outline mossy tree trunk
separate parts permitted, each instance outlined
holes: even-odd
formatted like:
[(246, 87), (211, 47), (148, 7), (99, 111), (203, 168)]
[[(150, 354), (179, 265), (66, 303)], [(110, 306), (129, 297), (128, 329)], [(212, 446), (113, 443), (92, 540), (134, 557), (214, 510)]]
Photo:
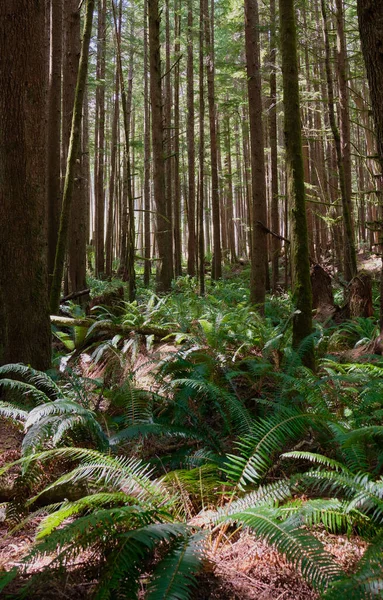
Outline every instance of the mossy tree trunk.
[[(283, 94), (285, 119), (284, 123), (289, 200), (291, 204), (291, 224), (293, 292), (295, 311), (293, 322), (293, 345), (298, 350), (304, 339), (312, 333), (312, 301), (306, 208), (301, 126), (298, 72), (296, 30), (296, 25), (294, 7), (294, 0), (279, 0), (283, 85)], [(302, 358), (305, 365), (311, 368), (315, 367), (313, 347), (310, 343)]]
[(262, 107), (259, 42), (259, 16), (257, 0), (245, 0), (245, 38), (247, 69), (248, 91), (250, 134), (252, 194), (251, 223), (252, 236), (251, 261), (251, 275), (250, 296), (251, 302), (263, 312), (266, 290), (267, 238), (266, 230), (267, 222), (264, 149), (264, 142), (262, 118)]
[(61, 284), (64, 270), (64, 263), (68, 240), (68, 232), (70, 220), (71, 207), (73, 195), (76, 166), (80, 148), (82, 113), (86, 82), (88, 65), (89, 47), (91, 35), (95, 0), (87, 0), (84, 28), (74, 105), (71, 131), (63, 196), (62, 208), (56, 253), (50, 300), (50, 309), (52, 314), (57, 314), (59, 309), (61, 288)]
[(45, 0), (19, 0), (15, 1), (1, 0), (0, 6), (0, 224), (0, 364), (22, 362), (43, 370), (49, 368), (51, 356), (51, 337), (48, 304), (47, 245), (46, 128), (47, 106), (47, 69), (45, 39)]

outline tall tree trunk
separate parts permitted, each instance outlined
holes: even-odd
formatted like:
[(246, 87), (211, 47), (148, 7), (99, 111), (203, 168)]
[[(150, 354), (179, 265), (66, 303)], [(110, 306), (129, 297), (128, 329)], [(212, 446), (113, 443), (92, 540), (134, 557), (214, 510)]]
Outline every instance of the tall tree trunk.
[[(292, 211), (292, 252), (293, 296), (296, 309), (293, 320), (293, 345), (297, 350), (304, 339), (312, 333), (312, 297), (310, 277), (310, 269), (306, 212), (304, 169), (303, 161), (298, 70), (295, 15), (294, 10), (294, 0), (279, 0), (283, 85), (283, 89), (285, 116), (285, 132), (286, 158), (288, 178), (288, 190)], [(302, 358), (306, 366), (314, 368), (314, 353), (312, 344), (309, 344)]]
[(266, 290), (266, 266), (267, 252), (266, 224), (267, 216), (265, 179), (264, 146), (262, 120), (262, 105), (259, 48), (259, 25), (258, 4), (257, 0), (245, 0), (245, 35), (247, 68), (251, 155), (252, 193), (252, 226), (251, 281), (250, 292), (251, 302), (259, 307), (263, 312)]
[[(270, 98), (269, 121), (269, 132), (271, 155), (271, 230), (279, 236), (279, 197), (278, 174), (278, 150), (277, 127), (277, 97), (276, 64), (277, 41), (276, 30), (276, 5), (275, 0), (270, 0)], [(280, 245), (280, 240), (274, 235), (271, 242), (272, 282), (272, 290), (275, 294), (278, 284)]]
[[(129, 289), (129, 301), (134, 302), (136, 292), (135, 257), (135, 228), (134, 199), (132, 185), (132, 173), (130, 155), (130, 132), (132, 103), (133, 71), (133, 44), (130, 51), (128, 91), (126, 91), (124, 76), (122, 66), (121, 38), (118, 26), (115, 6), (113, 0), (112, 4), (117, 48), (117, 61), (121, 90), (121, 97), (125, 138), (125, 156), (126, 178), (127, 205), (128, 213), (126, 216), (126, 201), (122, 216), (123, 221), (122, 234), (126, 241), (126, 254), (122, 256), (122, 270), (123, 278), (128, 281)], [(131, 24), (131, 37), (133, 40), (134, 30), (134, 22), (132, 19)]]
[(97, 150), (97, 159), (96, 163), (97, 175), (95, 179), (96, 235), (96, 274), (98, 277), (103, 275), (105, 270), (105, 259), (104, 254), (105, 246), (104, 241), (105, 231), (105, 202), (104, 179), (105, 126), (105, 89), (106, 55), (106, 0), (98, 0), (97, 69), (96, 107), (97, 133), (95, 143)]
[[(62, 150), (63, 173), (65, 174), (71, 132), (72, 118), (81, 49), (81, 31), (79, 6), (77, 0), (67, 0), (65, 4), (64, 17), (64, 46), (65, 50), (63, 64), (63, 91)], [(68, 240), (67, 267), (67, 279), (68, 293), (86, 289), (86, 283), (87, 201), (81, 182), (82, 174), (81, 170), (82, 152), (75, 169), (73, 195)], [(81, 133), (80, 135), (80, 147), (81, 145)]]
[(68, 232), (70, 220), (71, 206), (73, 195), (75, 172), (80, 148), (81, 128), (83, 103), (85, 91), (88, 65), (89, 47), (91, 35), (95, 0), (87, 0), (83, 36), (73, 112), (71, 132), (64, 186), (62, 208), (58, 240), (55, 259), (55, 264), (51, 289), (50, 302), (51, 314), (57, 314), (59, 309), (60, 300), (61, 284), (63, 277), (65, 256), (68, 242)]
[(160, 18), (158, 0), (148, 0), (149, 32), (150, 78), (150, 90), (152, 113), (152, 134), (154, 198), (156, 206), (157, 227), (156, 235), (159, 259), (159, 264), (157, 270), (157, 292), (164, 292), (170, 291), (173, 274), (172, 234), (171, 221), (169, 217), (165, 186), (165, 164), (163, 146), (164, 135), (163, 126), (162, 94), (161, 85), (160, 34)]
[(193, 0), (188, 0), (187, 55), (187, 140), (188, 162), (188, 200), (187, 211), (188, 233), (188, 254), (187, 271), (189, 276), (193, 277), (196, 273), (196, 259), (197, 255), (196, 240), (196, 205), (195, 164), (195, 136), (194, 121), (195, 117), (194, 108), (194, 74), (193, 41)]
[(15, 2), (0, 2), (0, 220), (2, 224), (0, 234), (0, 364), (21, 362), (43, 370), (49, 368), (51, 357), (51, 339), (48, 306), (47, 253), (47, 210), (46, 161), (47, 71), (45, 39), (45, 0), (19, 0)]
[(205, 295), (205, 247), (204, 224), (204, 216), (205, 204), (204, 200), (205, 182), (204, 171), (205, 149), (205, 136), (204, 132), (205, 110), (204, 77), (204, 4), (205, 0), (200, 0), (200, 14), (199, 53), (199, 186), (198, 209), (198, 237), (199, 267), (200, 296)]
[(48, 187), (48, 264), (49, 284), (53, 273), (61, 208), (61, 147), (60, 142), (61, 134), (61, 88), (63, 17), (63, 7), (62, 0), (50, 0), (50, 57), (48, 127), (47, 157), (48, 179), (47, 183)]
[(151, 259), (150, 210), (150, 121), (149, 87), (148, 68), (149, 70), (148, 57), (148, 0), (144, 0), (145, 3), (144, 8), (144, 212), (144, 256), (145, 260), (144, 269), (144, 285), (148, 286), (150, 282), (151, 266), (150, 257)]
[(231, 129), (230, 119), (228, 116), (226, 124), (226, 159), (227, 181), (227, 224), (228, 244), (228, 248), (230, 252), (230, 259), (232, 263), (236, 263), (237, 258), (235, 242), (234, 219), (233, 190), (232, 162), (231, 157)]
[(330, 49), (326, 8), (325, 0), (321, 0), (325, 42), (325, 59), (327, 82), (329, 116), (331, 128), (335, 144), (337, 159), (337, 165), (343, 212), (344, 230), (345, 243), (344, 245), (345, 255), (344, 264), (346, 280), (350, 280), (357, 274), (357, 268), (354, 236), (352, 223), (351, 204), (351, 198), (348, 199), (345, 171), (344, 159), (342, 149), (341, 138), (335, 116), (334, 95), (330, 59)]
[(119, 71), (118, 64), (116, 64), (115, 81), (115, 97), (113, 113), (113, 117), (111, 139), (111, 149), (110, 164), (111, 162), (110, 172), (108, 198), (108, 211), (106, 235), (106, 276), (111, 277), (112, 273), (113, 251), (113, 228), (115, 208), (115, 201), (116, 165), (118, 137), (118, 126), (120, 105), (119, 100), (120, 88)]
[[(383, 56), (382, 52), (383, 44), (383, 0), (357, 0), (357, 4), (360, 34), (364, 59), (366, 67), (371, 99), (372, 110), (375, 126), (377, 141), (378, 156), (381, 168), (380, 179), (381, 183), (383, 179), (383, 109), (381, 96), (383, 87)], [(383, 332), (383, 259), (382, 259), (381, 282), (380, 323), (381, 335)], [(381, 232), (380, 244), (383, 241)]]
[(174, 69), (174, 262), (175, 276), (182, 276), (182, 258), (181, 235), (181, 192), (180, 169), (180, 72), (180, 47), (181, 21), (179, 0), (175, 0), (175, 13), (174, 17), (175, 39), (174, 58), (176, 62)]
[(216, 121), (215, 90), (214, 41), (214, 0), (212, 0), (210, 14), (209, 11), (209, 0), (205, 0), (204, 7), (205, 34), (206, 50), (206, 60), (207, 82), (209, 115), (210, 135), (211, 178), (212, 192), (212, 210), (213, 234), (212, 279), (218, 279), (222, 277), (222, 257), (221, 246), (219, 188), (218, 175), (217, 146)]

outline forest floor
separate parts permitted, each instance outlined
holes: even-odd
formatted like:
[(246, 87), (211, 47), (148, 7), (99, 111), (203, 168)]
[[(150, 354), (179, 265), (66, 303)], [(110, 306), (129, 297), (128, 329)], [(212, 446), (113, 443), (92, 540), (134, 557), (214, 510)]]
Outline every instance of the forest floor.
[[(243, 532), (233, 541), (222, 544), (218, 551), (210, 554), (208, 568), (198, 577), (198, 585), (192, 596), (192, 600), (314, 600), (320, 597), (303, 580), (299, 573), (292, 569), (275, 550), (247, 532)], [(91, 598), (96, 586), (96, 578), (92, 581), (89, 570), (78, 564), (67, 568), (65, 574), (50, 574), (49, 581), (44, 579), (28, 592), (28, 600), (79, 600), (83, 598)], [(9, 570), (18, 564), (32, 544), (38, 521), (37, 520), (8, 538), (5, 524), (0, 529), (0, 571)], [(325, 545), (325, 549), (330, 552), (341, 565), (348, 570), (359, 560), (365, 549), (365, 543), (356, 537), (349, 538), (343, 535), (331, 535), (323, 531), (318, 531), (317, 535)], [(9, 592), (8, 598), (15, 597), (20, 584), (25, 584), (25, 578), (18, 580)], [(51, 557), (47, 557), (35, 565), (33, 573), (50, 563)]]
[[(205, 571), (198, 577), (198, 585), (193, 592), (192, 600), (313, 600), (319, 598), (318, 594), (304, 581), (299, 572), (292, 568), (274, 549), (245, 530), (220, 543), (218, 549), (211, 550)], [(97, 572), (90, 569), (85, 554), (80, 561), (67, 567), (65, 573), (50, 571), (49, 580), (43, 578), (33, 590), (28, 591), (27, 600), (78, 600), (92, 597), (97, 584)], [(22, 558), (32, 546), (40, 519), (36, 519), (10, 535), (5, 518), (5, 512), (0, 503), (0, 572), (8, 571), (20, 565)], [(365, 551), (366, 543), (356, 536), (332, 535), (319, 527), (315, 534), (344, 569), (351, 572)], [(15, 426), (0, 420), (0, 467), (19, 458), (23, 435)], [(134, 367), (141, 389), (153, 389), (152, 362), (146, 354), (138, 354)], [(358, 259), (359, 267), (377, 277), (381, 267), (381, 258), (376, 255), (359, 254)], [(163, 344), (153, 352), (157, 361), (176, 351), (176, 347), (171, 344)], [(86, 355), (82, 355), (84, 359), (81, 369), (84, 377), (101, 377), (103, 372), (87, 370)], [(13, 598), (26, 580), (20, 577), (12, 585), (6, 597)], [(34, 565), (33, 570), (27, 570), (29, 574), (38, 572), (49, 563), (53, 557), (46, 557)], [(11, 490), (14, 476), (10, 475), (7, 480), (1, 479), (1, 490)], [(144, 598), (145, 576), (143, 576), (141, 597)]]
[[(312, 600), (319, 597), (293, 568), (272, 548), (245, 530), (220, 544), (218, 549), (210, 552), (207, 568), (198, 578), (198, 585), (192, 596), (192, 600)], [(64, 574), (50, 572), (49, 581), (43, 579), (28, 591), (27, 600), (78, 600), (92, 597), (97, 583), (97, 573), (92, 579), (92, 573), (86, 565), (87, 558), (85, 555), (82, 562), (68, 566)], [(17, 567), (32, 545), (40, 519), (36, 519), (21, 529), (9, 535), (5, 519), (5, 511), (0, 509), (0, 571), (10, 571), (13, 567)], [(356, 537), (349, 538), (344, 535), (333, 535), (318, 529), (317, 534), (327, 549), (346, 570), (351, 570), (363, 553), (366, 547), (365, 543)], [(16, 460), (20, 454), (22, 434), (13, 426), (0, 421), (0, 465)], [(11, 598), (16, 597), (18, 591), (26, 582), (27, 577), (17, 578), (10, 588), (7, 597)], [(41, 559), (28, 573), (37, 573), (51, 561), (54, 556)], [(145, 575), (142, 579), (142, 598), (144, 598), (144, 589)]]

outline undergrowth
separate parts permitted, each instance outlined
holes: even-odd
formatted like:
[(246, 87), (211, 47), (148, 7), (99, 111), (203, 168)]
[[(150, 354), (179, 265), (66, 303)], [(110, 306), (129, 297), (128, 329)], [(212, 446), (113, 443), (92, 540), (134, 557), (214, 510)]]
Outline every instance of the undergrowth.
[[(12, 582), (41, 558), (50, 555), (50, 563), (38, 574), (29, 578), (20, 593), (26, 595), (35, 578), (58, 566), (70, 566), (83, 552), (97, 573), (96, 598), (136, 598), (142, 586), (148, 599), (189, 598), (198, 574), (228, 528), (248, 527), (278, 550), (325, 599), (346, 596), (354, 599), (382, 597), (383, 483), (383, 364), (380, 360), (351, 362), (344, 359), (339, 349), (367, 343), (376, 333), (376, 323), (370, 319), (348, 322), (336, 331), (317, 326), (313, 335), (317, 357), (316, 373), (301, 364), (308, 341), (297, 352), (291, 348), (291, 323), (294, 310), (289, 296), (269, 297), (263, 318), (249, 306), (246, 286), (241, 280), (220, 282), (208, 288), (205, 298), (199, 298), (195, 280), (179, 278), (171, 295), (161, 297), (142, 289), (135, 303), (122, 303), (117, 312), (101, 306), (93, 311), (94, 323), (87, 328), (77, 348), (72, 330), (66, 332), (74, 346), (61, 362), (61, 373), (52, 377), (18, 364), (0, 367), (0, 388), (7, 393), (0, 405), (0, 415), (17, 423), (24, 434), (20, 459), (3, 467), (0, 474), (14, 473), (24, 497), (12, 498), (7, 507), (11, 531), (38, 517), (40, 522), (35, 542), (18, 567), (1, 575), (0, 587), (6, 594)], [(318, 528), (337, 534), (358, 535), (366, 539), (369, 547), (353, 573), (345, 573), (315, 534)], [(205, 515), (202, 528), (196, 526), (195, 516)], [(38, 473), (44, 472), (43, 487)]]

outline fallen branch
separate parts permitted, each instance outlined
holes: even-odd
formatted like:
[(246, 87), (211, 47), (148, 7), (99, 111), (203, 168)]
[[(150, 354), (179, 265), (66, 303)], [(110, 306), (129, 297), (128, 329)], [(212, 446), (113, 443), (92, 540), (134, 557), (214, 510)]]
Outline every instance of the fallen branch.
[(63, 297), (60, 299), (60, 303), (61, 303), (77, 298), (90, 294), (90, 290), (89, 288), (87, 289), (75, 292)]
[(274, 237), (280, 240), (284, 241), (289, 244), (291, 244), (290, 240), (274, 232), (264, 225), (261, 221), (257, 221), (258, 224), (262, 227), (265, 232), (270, 234)]

